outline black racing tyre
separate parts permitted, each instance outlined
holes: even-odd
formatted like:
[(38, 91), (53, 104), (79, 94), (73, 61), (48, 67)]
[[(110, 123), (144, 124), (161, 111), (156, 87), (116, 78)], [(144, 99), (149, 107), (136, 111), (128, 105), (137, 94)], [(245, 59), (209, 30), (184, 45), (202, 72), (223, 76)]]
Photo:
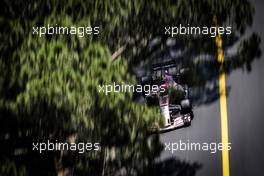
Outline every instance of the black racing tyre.
[(185, 99), (181, 101), (182, 114), (183, 113), (190, 113), (192, 109), (192, 107), (191, 103), (189, 99)]
[(191, 124), (191, 117), (190, 116), (186, 116), (182, 118), (185, 118), (183, 119), (184, 123), (184, 126), (190, 126)]
[(152, 81), (152, 77), (150, 76), (145, 76), (141, 77), (141, 84), (144, 85), (150, 85)]
[(145, 96), (146, 104), (149, 106), (154, 106), (158, 104), (158, 99), (156, 97), (148, 96), (146, 98)]
[(194, 116), (192, 109), (190, 112), (191, 120), (193, 120)]

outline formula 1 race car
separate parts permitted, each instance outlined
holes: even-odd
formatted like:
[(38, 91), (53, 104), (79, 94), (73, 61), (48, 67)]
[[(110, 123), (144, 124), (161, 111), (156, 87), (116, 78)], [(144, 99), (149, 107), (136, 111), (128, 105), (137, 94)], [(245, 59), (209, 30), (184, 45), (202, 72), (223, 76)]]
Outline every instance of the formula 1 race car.
[[(173, 62), (166, 62), (164, 63), (160, 63), (152, 65), (152, 71), (150, 75), (145, 76), (141, 77), (141, 85), (144, 86), (148, 85), (152, 86), (154, 85), (158, 86), (158, 89), (147, 92), (143, 92), (147, 105), (151, 106), (155, 105), (159, 105), (161, 114), (164, 119), (164, 127), (158, 127), (155, 131), (157, 130), (161, 132), (164, 132), (172, 130), (183, 127), (190, 126), (193, 118), (192, 104), (189, 98), (189, 89), (187, 85), (183, 83), (182, 71), (175, 71), (176, 64)], [(174, 71), (174, 74), (170, 74), (171, 70)]]

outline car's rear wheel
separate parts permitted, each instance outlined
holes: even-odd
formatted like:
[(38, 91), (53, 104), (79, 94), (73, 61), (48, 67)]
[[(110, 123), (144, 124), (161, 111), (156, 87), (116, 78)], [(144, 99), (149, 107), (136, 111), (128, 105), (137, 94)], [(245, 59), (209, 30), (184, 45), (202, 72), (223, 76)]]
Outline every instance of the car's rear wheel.
[(152, 77), (150, 76), (145, 76), (141, 77), (141, 84), (144, 85), (150, 85), (152, 81)]
[(189, 99), (185, 99), (181, 101), (181, 105), (182, 111), (181, 109), (182, 113), (186, 114), (184, 113), (190, 113), (192, 109), (192, 107), (191, 103)]

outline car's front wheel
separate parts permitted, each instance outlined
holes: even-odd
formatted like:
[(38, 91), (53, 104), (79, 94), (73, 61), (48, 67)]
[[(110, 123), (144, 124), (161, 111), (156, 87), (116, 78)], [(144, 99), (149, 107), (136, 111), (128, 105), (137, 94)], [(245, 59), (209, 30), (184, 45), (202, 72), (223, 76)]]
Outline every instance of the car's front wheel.
[(190, 126), (191, 124), (191, 117), (188, 115), (183, 117), (184, 125), (186, 126)]
[(148, 106), (153, 106), (158, 105), (158, 101), (157, 97), (151, 96), (147, 96), (145, 97), (146, 103)]

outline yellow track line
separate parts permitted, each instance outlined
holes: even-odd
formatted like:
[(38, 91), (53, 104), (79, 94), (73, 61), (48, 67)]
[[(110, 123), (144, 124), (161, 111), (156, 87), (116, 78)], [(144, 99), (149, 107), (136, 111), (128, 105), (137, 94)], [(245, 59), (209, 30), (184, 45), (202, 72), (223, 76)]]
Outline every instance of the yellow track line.
[(221, 65), (219, 73), (219, 87), (220, 103), (221, 123), (221, 140), (223, 145), (222, 156), (222, 175), (225, 176), (229, 176), (230, 174), (229, 164), (229, 160), (228, 139), (228, 119), (227, 110), (226, 91), (226, 85), (225, 74), (223, 66), (224, 57), (223, 53), (222, 44), (222, 39), (220, 35), (218, 34), (216, 38), (217, 51), (218, 53), (217, 59), (218, 61)]

